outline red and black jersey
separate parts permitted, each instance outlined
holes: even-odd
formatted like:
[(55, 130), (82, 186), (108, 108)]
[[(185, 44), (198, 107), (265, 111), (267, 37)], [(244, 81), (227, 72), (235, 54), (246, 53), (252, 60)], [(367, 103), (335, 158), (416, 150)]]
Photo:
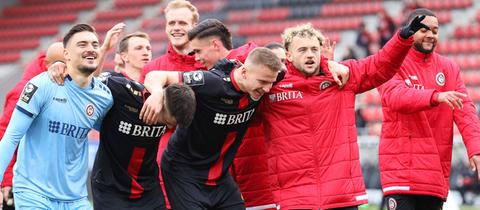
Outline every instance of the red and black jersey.
[(210, 71), (202, 71), (184, 72), (180, 73), (180, 79), (184, 84), (188, 85), (194, 90), (196, 98), (196, 111), (192, 124), (187, 128), (177, 128), (171, 137), (162, 158), (162, 169), (193, 181), (198, 181), (210, 185), (215, 185), (223, 180), (233, 160), (250, 121), (259, 103), (250, 98), (250, 96), (240, 90), (233, 77), (233, 73), (238, 66), (237, 63), (223, 59), (216, 64)]
[(139, 118), (139, 114), (144, 102), (144, 89), (143, 85), (120, 74), (108, 73), (103, 75), (105, 83), (111, 91), (114, 99), (114, 104), (103, 120), (100, 131), (100, 142), (92, 172), (92, 183), (99, 187), (129, 198), (138, 198), (142, 197), (143, 193), (160, 187), (158, 176), (159, 171), (156, 159), (160, 136), (165, 132), (166, 125), (154, 125), (150, 126), (143, 123)]

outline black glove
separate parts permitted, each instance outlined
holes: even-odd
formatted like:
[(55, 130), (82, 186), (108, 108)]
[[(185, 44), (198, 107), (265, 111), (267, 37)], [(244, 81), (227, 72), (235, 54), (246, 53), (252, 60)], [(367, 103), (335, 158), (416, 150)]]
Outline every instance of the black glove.
[(427, 16), (423, 15), (421, 15), (414, 18), (409, 25), (407, 25), (401, 28), (399, 36), (400, 35), (403, 39), (407, 39), (414, 34), (419, 30), (422, 28), (424, 28), (428, 30), (430, 30), (430, 28), (426, 25), (420, 22)]

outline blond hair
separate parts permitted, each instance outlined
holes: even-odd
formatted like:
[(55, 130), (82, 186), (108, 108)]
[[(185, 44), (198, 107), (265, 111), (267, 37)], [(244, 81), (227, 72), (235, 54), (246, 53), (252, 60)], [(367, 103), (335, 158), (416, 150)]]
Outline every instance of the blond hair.
[(277, 71), (281, 70), (282, 66), (282, 62), (280, 60), (270, 49), (263, 47), (258, 47), (254, 49), (248, 54), (245, 64), (246, 66), (250, 66), (250, 64), (257, 65), (262, 65), (273, 71), (277, 72)]
[(192, 23), (194, 24), (198, 23), (199, 19), (199, 14), (197, 9), (190, 1), (184, 0), (174, 0), (169, 2), (164, 10), (164, 14), (166, 14), (169, 10), (174, 9), (186, 8), (190, 10), (192, 13)]
[(287, 28), (286, 28), (282, 34), (283, 44), (286, 50), (288, 51), (289, 49), (290, 44), (291, 44), (294, 37), (309, 38), (313, 37), (317, 38), (320, 44), (321, 47), (325, 39), (325, 36), (318, 30), (313, 27), (311, 23), (305, 23), (307, 24), (298, 25), (293, 27)]

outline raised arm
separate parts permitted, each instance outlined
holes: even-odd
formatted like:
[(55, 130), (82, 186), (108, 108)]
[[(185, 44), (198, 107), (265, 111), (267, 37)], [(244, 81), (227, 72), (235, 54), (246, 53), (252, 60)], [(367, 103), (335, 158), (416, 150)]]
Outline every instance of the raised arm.
[(108, 52), (113, 48), (115, 48), (118, 42), (120, 34), (123, 32), (126, 25), (122, 22), (118, 23), (111, 28), (106, 34), (104, 41), (101, 47), (101, 52), (99, 56), (99, 63), (94, 75), (97, 76), (103, 71), (103, 66), (105, 62), (105, 58)]
[(348, 85), (354, 92), (359, 93), (369, 90), (378, 86), (392, 78), (399, 70), (412, 45), (413, 41), (412, 35), (421, 28), (429, 28), (421, 22), (426, 16), (418, 16), (408, 25), (404, 27), (392, 37), (389, 41), (378, 53), (363, 59), (357, 61), (355, 60), (349, 60), (344, 63), (350, 67), (350, 80), (353, 80)]

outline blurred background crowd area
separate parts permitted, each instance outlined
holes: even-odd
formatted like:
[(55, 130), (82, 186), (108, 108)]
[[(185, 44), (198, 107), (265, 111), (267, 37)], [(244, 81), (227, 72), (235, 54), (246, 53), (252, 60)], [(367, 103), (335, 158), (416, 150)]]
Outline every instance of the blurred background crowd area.
[[(331, 40), (336, 42), (335, 60), (360, 59), (378, 51), (402, 24), (403, 18), (413, 9), (423, 7), (433, 10), (436, 14), (440, 23), (439, 41), (435, 51), (451, 58), (461, 67), (462, 76), (471, 97), (478, 107), (480, 101), (480, 0), (288, 0), (189, 0), (198, 8), (201, 20), (209, 18), (216, 18), (226, 23), (232, 33), (234, 46), (239, 46), (247, 42), (254, 42), (260, 46), (273, 41), (281, 42), (280, 35), (285, 28), (309, 21)], [(167, 48), (168, 41), (164, 31), (165, 25), (163, 10), (168, 1), (156, 0), (1, 0), (0, 8), (0, 104), (4, 105), (4, 98), (9, 89), (19, 80), (26, 64), (51, 43), (60, 39), (72, 24), (81, 22), (93, 24), (102, 40), (108, 29), (118, 22), (125, 22), (127, 33), (140, 30), (150, 34), (154, 58), (160, 56)], [(357, 96), (356, 116), (363, 171), (367, 188), (379, 191), (380, 185), (376, 156), (382, 116), (380, 97), (376, 89)], [(473, 172), (468, 169), (468, 161), (457, 129), (456, 132), (452, 169), (451, 187), (457, 200), (465, 204), (480, 206), (480, 185)], [(113, 69), (113, 49), (107, 57), (106, 69)], [(98, 135), (93, 132), (90, 136), (92, 148), (97, 144)]]

